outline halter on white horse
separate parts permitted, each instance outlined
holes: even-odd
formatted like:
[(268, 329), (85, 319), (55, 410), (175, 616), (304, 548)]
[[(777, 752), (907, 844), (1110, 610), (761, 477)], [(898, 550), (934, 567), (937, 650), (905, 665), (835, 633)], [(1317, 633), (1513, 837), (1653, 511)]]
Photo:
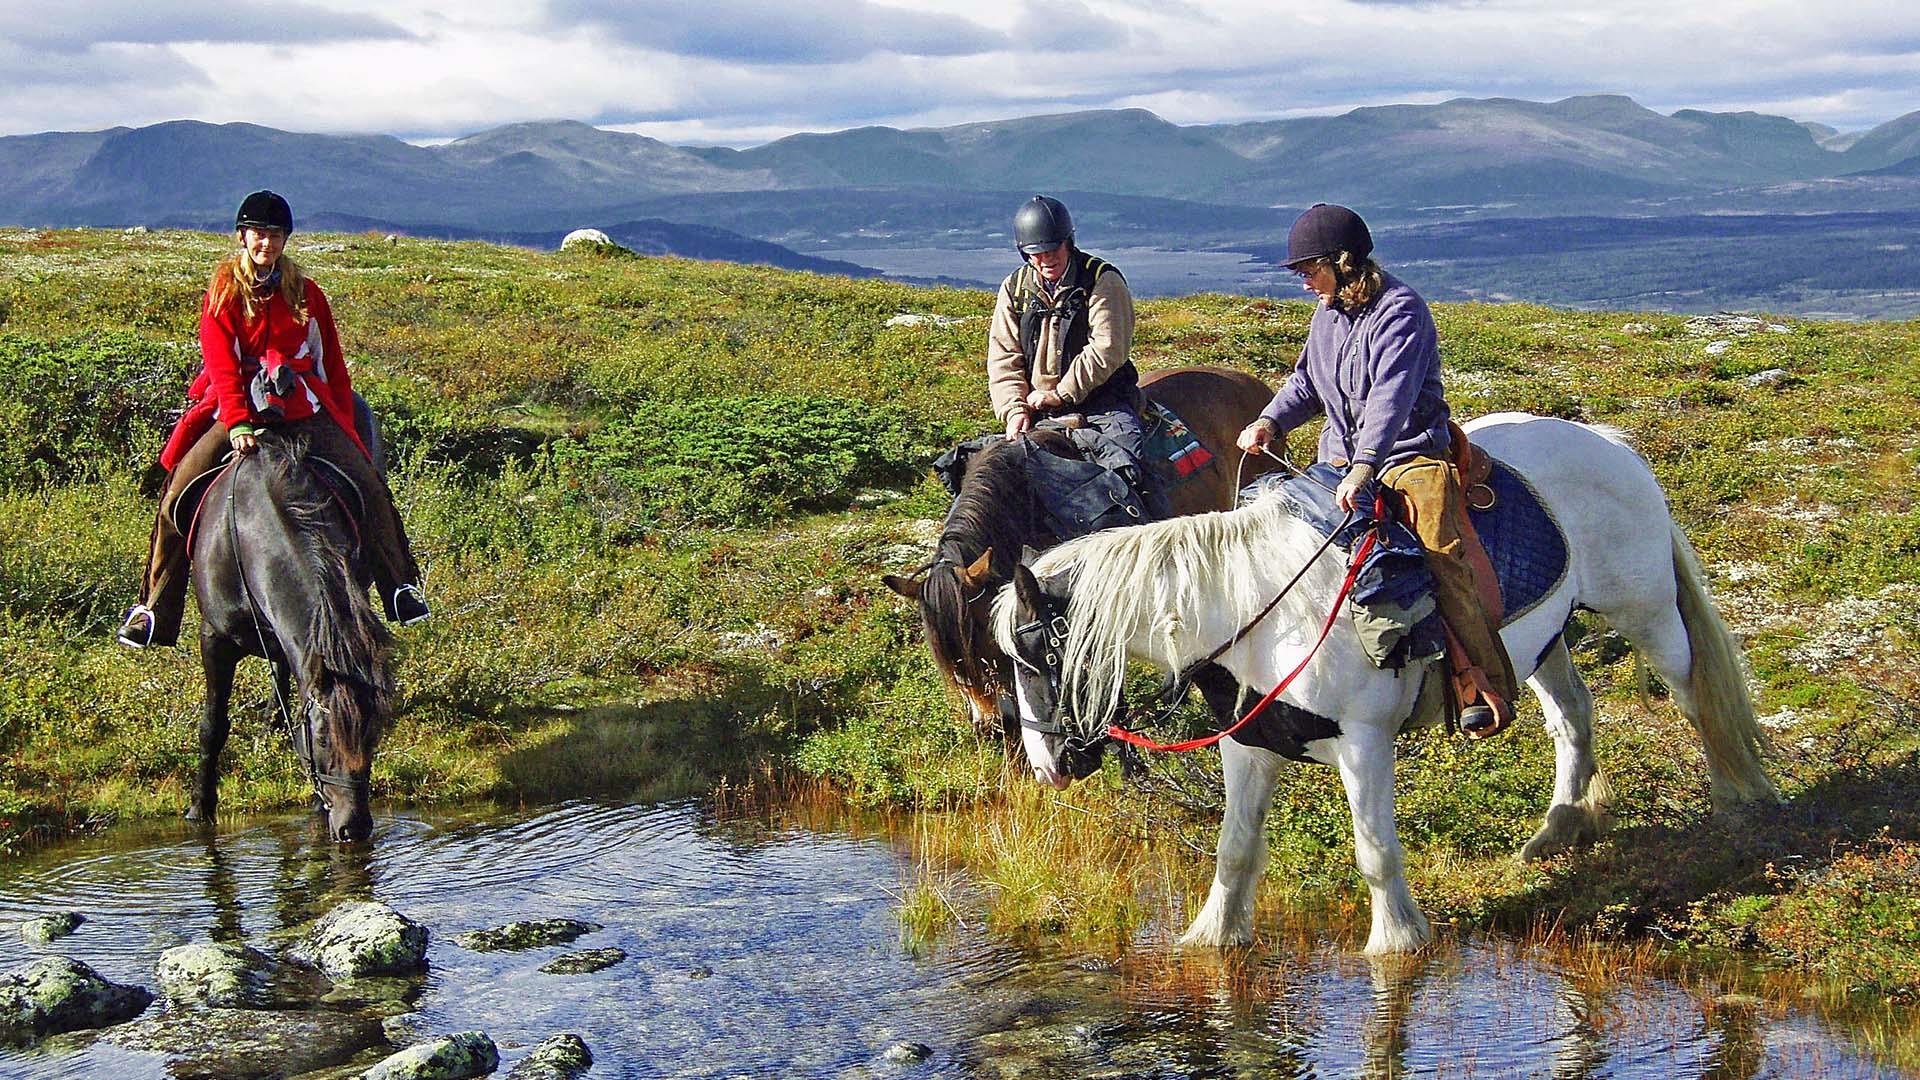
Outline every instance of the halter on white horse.
[[(1501, 632), (1510, 653), (1540, 700), (1557, 745), (1555, 790), (1546, 823), (1522, 851), (1527, 858), (1550, 854), (1596, 834), (1607, 790), (1590, 751), (1592, 703), (1558, 635), (1576, 606), (1596, 611), (1633, 643), (1672, 689), (1674, 700), (1703, 736), (1716, 804), (1778, 797), (1760, 766), (1762, 739), (1747, 690), (1739, 648), (1712, 607), (1696, 555), (1667, 515), (1665, 497), (1645, 463), (1613, 432), (1549, 418), (1504, 413), (1469, 424), (1474, 440), (1526, 477), (1567, 534), (1570, 567), (1559, 587)], [(1086, 734), (1114, 711), (1129, 657), (1176, 671), (1229, 638), (1312, 555), (1320, 539), (1269, 498), (1248, 508), (1095, 534), (1043, 553), (1030, 567), (1050, 605), (1064, 602), (1064, 631), (1056, 657), (1064, 727)], [(1308, 756), (1339, 768), (1352, 807), (1358, 865), (1374, 897), (1370, 952), (1409, 950), (1425, 943), (1431, 934), (1407, 887), (1393, 819), (1393, 739), (1414, 705), (1421, 680), (1374, 669), (1344, 619), (1280, 700), (1338, 722), (1338, 735), (1307, 744)], [(1206, 905), (1182, 941), (1233, 945), (1251, 940), (1253, 889), (1266, 856), (1262, 822), (1279, 777), (1279, 756), (1229, 739), (1220, 744), (1227, 791), (1215, 882)], [(1308, 570), (1291, 596), (1218, 661), (1253, 690), (1272, 687), (1305, 656), (1341, 583), (1342, 560), (1329, 554)], [(1002, 649), (1017, 656), (1016, 627), (1034, 614), (1011, 587), (996, 597), (993, 622)], [(1038, 778), (1059, 787), (1068, 781), (1055, 760), (1061, 737), (1029, 729), (1024, 742)], [(1023, 723), (1053, 692), (1039, 662), (1016, 665)]]

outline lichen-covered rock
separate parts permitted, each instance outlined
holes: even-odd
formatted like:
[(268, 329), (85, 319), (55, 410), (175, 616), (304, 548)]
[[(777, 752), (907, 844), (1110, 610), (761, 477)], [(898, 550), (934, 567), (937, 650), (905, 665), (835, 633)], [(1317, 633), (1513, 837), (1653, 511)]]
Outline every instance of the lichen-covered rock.
[(565, 953), (542, 965), (539, 970), (544, 973), (562, 975), (589, 974), (608, 968), (625, 960), (627, 954), (619, 948), (606, 948)]
[(64, 912), (37, 917), (20, 924), (21, 935), (25, 941), (35, 944), (47, 944), (71, 934), (85, 921), (85, 916), (77, 912)]
[(632, 251), (616, 242), (602, 230), (590, 228), (582, 228), (571, 231), (562, 240), (560, 250), (607, 255), (631, 255)]
[(336, 907), (316, 923), (309, 935), (289, 951), (294, 958), (319, 969), (334, 979), (351, 979), (362, 975), (415, 973), (425, 969), (428, 930), (382, 903), (356, 900)]
[(576, 1080), (592, 1066), (594, 1059), (588, 1047), (580, 1037), (571, 1033), (561, 1033), (543, 1040), (507, 1074), (507, 1080)]
[(498, 1068), (498, 1050), (491, 1038), (481, 1031), (468, 1031), (414, 1045), (385, 1059), (363, 1074), (363, 1080), (464, 1080), (489, 1074)]
[(42, 957), (0, 979), (0, 1043), (18, 1043), (57, 1033), (110, 1026), (130, 1019), (146, 1009), (155, 996), (143, 988), (112, 983), (83, 963), (64, 957)]
[(283, 1006), (294, 1000), (315, 1000), (328, 990), (321, 976), (289, 968), (257, 950), (244, 945), (202, 942), (175, 947), (162, 953), (155, 972), (170, 1003), (177, 1005), (202, 1005), (219, 1008), (270, 1008)]
[(513, 951), (568, 943), (585, 934), (600, 931), (602, 927), (595, 923), (563, 918), (552, 918), (543, 920), (520, 921), (493, 928), (465, 933), (454, 938), (458, 945), (476, 951)]
[(381, 1022), (365, 1015), (333, 1010), (299, 1011), (233, 1010), (216, 1008), (186, 1011), (138, 1021), (110, 1030), (101, 1038), (110, 1043), (131, 1050), (166, 1055), (169, 1073), (184, 1076), (216, 1076), (233, 1080), (297, 1075), (346, 1064), (368, 1049), (385, 1045)]

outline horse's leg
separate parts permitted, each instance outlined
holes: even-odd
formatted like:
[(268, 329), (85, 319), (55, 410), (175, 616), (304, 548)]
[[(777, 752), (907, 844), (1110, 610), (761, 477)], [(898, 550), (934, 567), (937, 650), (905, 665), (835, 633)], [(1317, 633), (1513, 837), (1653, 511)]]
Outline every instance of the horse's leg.
[(1676, 705), (1692, 724), (1704, 745), (1714, 807), (1726, 808), (1754, 801), (1778, 801), (1778, 793), (1760, 765), (1763, 737), (1757, 724), (1738, 645), (1713, 607), (1696, 556), (1676, 528), (1672, 540), (1673, 591), (1659, 590), (1645, 602), (1602, 612), (1610, 624), (1627, 638), (1666, 683)]
[(218, 798), (219, 758), (230, 734), (230, 701), (235, 668), (243, 653), (236, 645), (223, 639), (202, 634), (200, 650), (205, 684), (205, 706), (198, 732), (200, 754), (195, 784), (185, 816), (189, 820), (211, 823), (215, 820)]
[(1545, 727), (1556, 743), (1556, 768), (1554, 793), (1542, 827), (1521, 849), (1522, 860), (1538, 860), (1595, 840), (1605, 824), (1605, 807), (1611, 793), (1603, 775), (1599, 772), (1592, 751), (1593, 702), (1586, 685), (1574, 667), (1564, 641), (1557, 641), (1528, 682), (1541, 702), (1545, 716)]
[(1226, 790), (1226, 804), (1217, 851), (1216, 872), (1205, 904), (1179, 942), (1183, 945), (1225, 946), (1250, 944), (1253, 939), (1253, 904), (1256, 885), (1268, 859), (1264, 822), (1278, 779), (1281, 757), (1267, 750), (1244, 746), (1230, 738), (1219, 742)]
[(1413, 951), (1431, 940), (1430, 926), (1412, 897), (1405, 876), (1403, 851), (1397, 837), (1394, 819), (1393, 732), (1371, 723), (1344, 723), (1334, 751), (1348, 799), (1354, 827), (1356, 863), (1370, 890), (1373, 923), (1365, 952), (1373, 954)]

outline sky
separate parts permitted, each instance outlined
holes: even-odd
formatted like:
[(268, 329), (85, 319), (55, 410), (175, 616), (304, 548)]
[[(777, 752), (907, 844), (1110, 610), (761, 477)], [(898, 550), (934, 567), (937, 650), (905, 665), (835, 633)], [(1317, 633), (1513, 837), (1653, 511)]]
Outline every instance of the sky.
[(756, 145), (798, 132), (869, 126), (924, 127), (1097, 108), (1146, 108), (1179, 125), (1336, 114), (1360, 106), (1494, 96), (1546, 101), (1590, 93), (1623, 93), (1652, 109), (1754, 110), (1856, 131), (1920, 109), (1920, 20), (1911, 0), (1841, 0), (1837, 3), (1707, 0), (1058, 0), (991, 3), (984, 0), (697, 0), (263, 0), (91, 0), (56, 5), (0, 0), (0, 135), (138, 126), (176, 119), (254, 123), (293, 131), (391, 134), (419, 142), (444, 141), (520, 120), (571, 119), (684, 144)]

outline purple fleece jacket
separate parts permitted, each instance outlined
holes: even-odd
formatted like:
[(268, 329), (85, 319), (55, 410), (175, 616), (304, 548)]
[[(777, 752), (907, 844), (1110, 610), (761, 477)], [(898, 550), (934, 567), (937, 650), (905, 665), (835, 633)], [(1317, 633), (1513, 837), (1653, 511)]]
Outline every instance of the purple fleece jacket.
[(1328, 417), (1318, 447), (1318, 459), (1338, 464), (1367, 462), (1378, 471), (1413, 456), (1441, 456), (1449, 445), (1448, 408), (1443, 397), (1436, 326), (1427, 305), (1414, 290), (1388, 274), (1381, 293), (1354, 317), (1322, 304), (1312, 316), (1307, 342), (1293, 371), (1262, 414), (1284, 434), (1321, 412)]

